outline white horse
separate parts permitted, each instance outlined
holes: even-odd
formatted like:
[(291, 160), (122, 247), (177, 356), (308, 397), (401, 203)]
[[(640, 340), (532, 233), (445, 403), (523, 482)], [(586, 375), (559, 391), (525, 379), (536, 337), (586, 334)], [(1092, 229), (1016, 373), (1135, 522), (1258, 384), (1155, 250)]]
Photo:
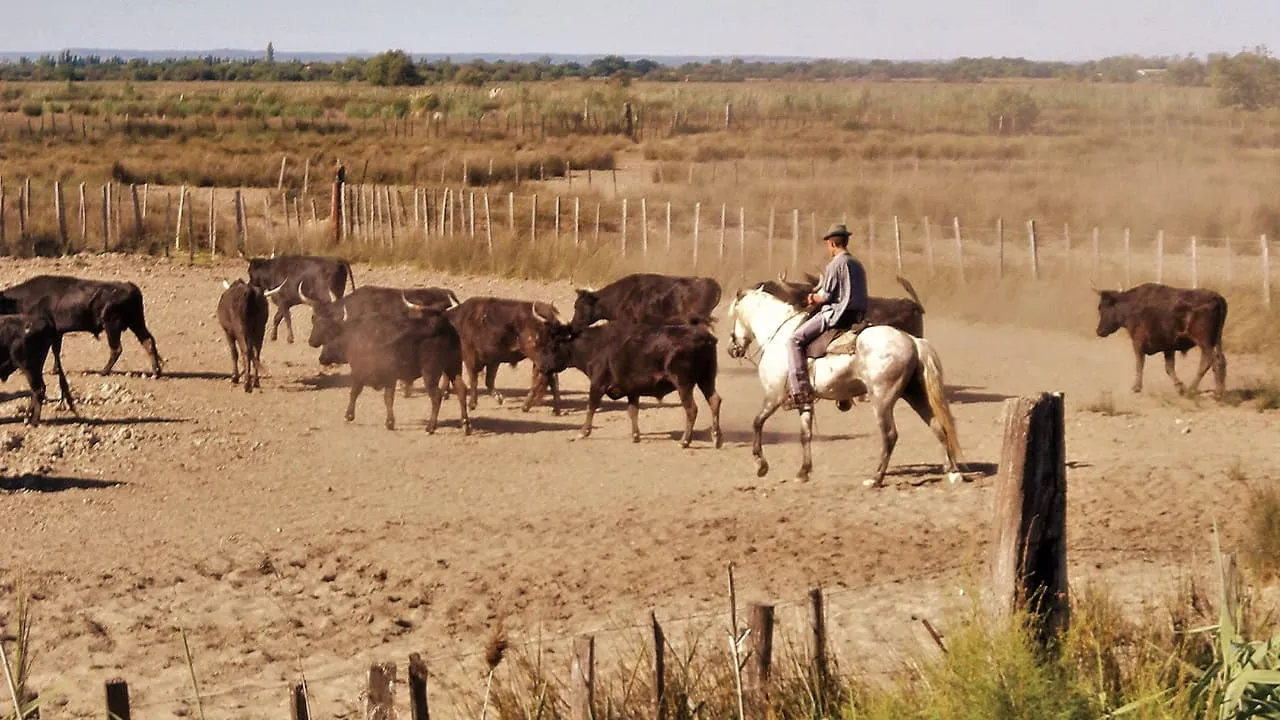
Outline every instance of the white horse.
[[(946, 401), (940, 359), (930, 343), (889, 326), (871, 326), (858, 334), (854, 353), (830, 354), (809, 363), (815, 398), (847, 401), (867, 396), (880, 427), (883, 443), (879, 467), (874, 477), (864, 482), (865, 486), (881, 487), (897, 438), (897, 431), (893, 412), (898, 398), (904, 398), (931, 429), (945, 448), (948, 479), (954, 483), (963, 479), (958, 464), (960, 450), (955, 424)], [(761, 346), (757, 372), (766, 394), (761, 409), (753, 422), (754, 436), (753, 452), (757, 465), (757, 476), (764, 477), (770, 468), (762, 453), (763, 425), (788, 397), (788, 346), (793, 333), (805, 318), (804, 313), (760, 288), (740, 291), (728, 310), (733, 323), (729, 355), (744, 358), (752, 341)], [(801, 412), (801, 436), (803, 459), (797, 479), (807, 481), (811, 470), (812, 411)]]

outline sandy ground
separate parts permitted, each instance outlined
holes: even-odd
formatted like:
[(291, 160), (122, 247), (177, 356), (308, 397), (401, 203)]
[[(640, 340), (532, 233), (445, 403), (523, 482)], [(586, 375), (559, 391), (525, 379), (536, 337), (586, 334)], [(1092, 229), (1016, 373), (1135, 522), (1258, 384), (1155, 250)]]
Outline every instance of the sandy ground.
[[(482, 690), (483, 643), (501, 620), (522, 653), (541, 646), (558, 673), (567, 674), (569, 636), (596, 631), (602, 674), (634, 655), (649, 608), (655, 609), (676, 644), (701, 628), (721, 638), (727, 562), (735, 562), (740, 599), (777, 602), (780, 632), (801, 636), (806, 589), (819, 584), (827, 590), (832, 638), (849, 670), (884, 673), (923, 647), (922, 616), (943, 627), (981, 580), (1005, 397), (1051, 390), (1066, 392), (1070, 466), (1069, 531), (1072, 582), (1108, 581), (1137, 613), (1171, 596), (1185, 576), (1202, 571), (1214, 514), (1230, 536), (1248, 488), (1226, 478), (1234, 466), (1254, 478), (1273, 476), (1280, 414), (1177, 399), (1157, 363), (1148, 368), (1148, 394), (1131, 397), (1128, 342), (1069, 333), (958, 323), (930, 313), (925, 329), (941, 353), (973, 482), (952, 487), (942, 480), (940, 446), (904, 404), (898, 414), (901, 437), (887, 489), (863, 489), (880, 444), (865, 405), (843, 415), (827, 403), (819, 407), (813, 483), (788, 483), (800, 459), (793, 414), (779, 413), (768, 427), (766, 451), (775, 475), (757, 480), (750, 456), (750, 424), (761, 394), (751, 366), (723, 357), (720, 377), (726, 444), (719, 452), (708, 445), (705, 405), (695, 446), (682, 452), (675, 441), (683, 415), (673, 400), (641, 409), (643, 442), (633, 446), (621, 405), (605, 409), (590, 440), (571, 443), (582, 417), (583, 378), (566, 372), (568, 414), (556, 418), (545, 405), (526, 414), (482, 395), (471, 438), (459, 434), (456, 405), (446, 403), (437, 435), (422, 433), (427, 398), (397, 399), (398, 429), (383, 429), (381, 400), (367, 392), (353, 424), (344, 423), (344, 373), (318, 374), (317, 352), (304, 344), (311, 312), (296, 311), (297, 344), (267, 342), (262, 393), (247, 395), (228, 382), (230, 358), (213, 314), (222, 278), (244, 274), (240, 260), (195, 267), (157, 259), (112, 257), (6, 262), (0, 281), (7, 284), (44, 271), (137, 282), (169, 374), (159, 381), (142, 377), (146, 356), (130, 336), (120, 366), (130, 374), (97, 377), (108, 349), (88, 336), (72, 336), (63, 350), (84, 420), (49, 409), (47, 425), (29, 430), (15, 419), (23, 402), (20, 379), (2, 387), (0, 608), (9, 622), (17, 589), (35, 594), (35, 683), (47, 700), (47, 717), (99, 716), (103, 679), (123, 675), (144, 718), (194, 713), (180, 630), (187, 632), (208, 717), (283, 717), (287, 683), (306, 673), (317, 712), (328, 716), (356, 717), (367, 663), (424, 654), (432, 668), (434, 713), (452, 718)], [(570, 313), (572, 287), (356, 266), (359, 284), (446, 284), (465, 296), (484, 294), (551, 300)], [(1259, 360), (1234, 356), (1229, 381), (1236, 386), (1264, 372)], [(498, 374), (509, 396), (527, 388), (528, 365)], [(1115, 394), (1116, 415), (1084, 410), (1106, 390)]]

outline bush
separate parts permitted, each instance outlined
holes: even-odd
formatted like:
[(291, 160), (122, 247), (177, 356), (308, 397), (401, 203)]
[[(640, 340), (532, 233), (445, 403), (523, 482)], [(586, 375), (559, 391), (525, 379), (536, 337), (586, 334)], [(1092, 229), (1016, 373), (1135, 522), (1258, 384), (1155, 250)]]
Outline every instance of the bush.
[(1211, 66), (1212, 75), (1211, 84), (1216, 89), (1219, 103), (1224, 106), (1253, 110), (1280, 104), (1280, 61), (1271, 57), (1264, 48), (1249, 52), (1243, 52), (1231, 57), (1220, 57), (1215, 59)]
[(988, 109), (988, 121), (992, 131), (1001, 134), (1028, 133), (1032, 131), (1039, 116), (1040, 108), (1029, 91), (1003, 87), (995, 96)]
[(37, 102), (29, 102), (22, 105), (21, 110), (24, 115), (28, 117), (40, 117), (44, 111), (44, 107), (43, 103)]
[(367, 61), (364, 69), (365, 79), (372, 84), (380, 86), (414, 86), (423, 84), (423, 79), (412, 59), (408, 54), (401, 50), (392, 50), (375, 56)]

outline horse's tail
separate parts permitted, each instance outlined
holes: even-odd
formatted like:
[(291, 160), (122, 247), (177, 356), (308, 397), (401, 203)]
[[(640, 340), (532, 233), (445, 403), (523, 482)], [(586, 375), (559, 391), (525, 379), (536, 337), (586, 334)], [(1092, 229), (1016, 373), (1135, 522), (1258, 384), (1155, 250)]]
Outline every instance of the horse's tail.
[(940, 358), (930, 342), (922, 338), (914, 338), (920, 360), (917, 371), (917, 378), (924, 386), (930, 408), (940, 425), (949, 455), (960, 463), (961, 451), (954, 419), (950, 411), (945, 394), (943, 372)]

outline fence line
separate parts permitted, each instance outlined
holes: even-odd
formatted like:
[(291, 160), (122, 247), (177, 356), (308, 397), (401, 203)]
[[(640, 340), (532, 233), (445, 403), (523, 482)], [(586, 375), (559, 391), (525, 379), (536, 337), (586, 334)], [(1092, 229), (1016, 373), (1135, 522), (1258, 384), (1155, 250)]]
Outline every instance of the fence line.
[[(333, 183), (328, 214), (322, 218), (314, 200), (286, 187), (277, 197), (279, 213), (269, 191), (238, 188), (231, 193), (198, 193), (187, 187), (159, 188), (165, 210), (163, 215), (146, 212), (151, 188), (104, 183), (97, 205), (84, 182), (74, 194), (79, 233), (70, 233), (62, 182), (54, 182), (46, 193), (26, 179), (11, 193), (10, 184), (0, 178), (0, 251), (15, 254), (47, 254), (89, 250), (96, 240), (101, 250), (163, 248), (164, 252), (237, 253), (301, 251), (309, 247), (366, 246), (395, 252), (430, 251), (444, 241), (469, 243), (483, 236), (487, 253), (493, 255), (495, 242), (519, 240), (517, 215), (522, 206), (528, 214), (527, 245), (540, 251), (566, 247), (570, 233), (573, 247), (596, 251), (615, 241), (619, 256), (648, 264), (708, 270), (702, 248), (702, 201), (680, 206), (667, 199), (664, 218), (649, 218), (649, 197), (642, 195), (599, 200), (590, 243), (582, 235), (581, 197), (573, 197), (572, 232), (567, 232), (562, 196), (555, 196), (552, 213), (540, 210), (538, 194), (507, 193), (506, 234), (496, 233), (490, 194), (448, 186), (411, 188), (412, 209), (399, 187)], [(977, 281), (987, 269), (1002, 277), (1070, 277), (1128, 287), (1145, 280), (1193, 286), (1253, 285), (1264, 305), (1273, 301), (1269, 238), (1262, 234), (1255, 245), (1224, 239), (1174, 235), (1161, 229), (1135, 237), (1131, 228), (1116, 230), (1090, 227), (1090, 250), (1072, 242), (1072, 227), (1064, 223), (1061, 234), (1040, 232), (1036, 218), (1027, 219), (1026, 253), (1009, 253), (1004, 218), (998, 218), (994, 227), (968, 225), (957, 215), (948, 223), (954, 251), (939, 252), (934, 218), (868, 217), (865, 234), (854, 238), (851, 249), (874, 271), (890, 266), (900, 273), (920, 264), (930, 276), (948, 273), (961, 283)], [(720, 222), (713, 268), (749, 270), (773, 273), (819, 267), (817, 237), (807, 250), (801, 235), (801, 208), (758, 209), (720, 201)], [(775, 243), (778, 210), (790, 214), (790, 252)], [(876, 242), (875, 226), (891, 221), (894, 233), (892, 247)], [(660, 249), (649, 243), (650, 230), (665, 230), (665, 245)], [(735, 227), (739, 233), (738, 258), (726, 235)], [(255, 214), (246, 196), (260, 194), (261, 212)], [(629, 235), (638, 220), (640, 244), (632, 248)], [(231, 236), (217, 232), (221, 222), (235, 223)], [(817, 233), (817, 213), (809, 211), (810, 233)], [(9, 216), (17, 218), (17, 234), (9, 234)], [(133, 212), (120, 209), (126, 193)], [(102, 216), (97, 228), (88, 219), (96, 213)], [(308, 219), (301, 209), (309, 203), (313, 209)], [(172, 232), (173, 246), (162, 240)], [(176, 219), (171, 215), (176, 193)]]

